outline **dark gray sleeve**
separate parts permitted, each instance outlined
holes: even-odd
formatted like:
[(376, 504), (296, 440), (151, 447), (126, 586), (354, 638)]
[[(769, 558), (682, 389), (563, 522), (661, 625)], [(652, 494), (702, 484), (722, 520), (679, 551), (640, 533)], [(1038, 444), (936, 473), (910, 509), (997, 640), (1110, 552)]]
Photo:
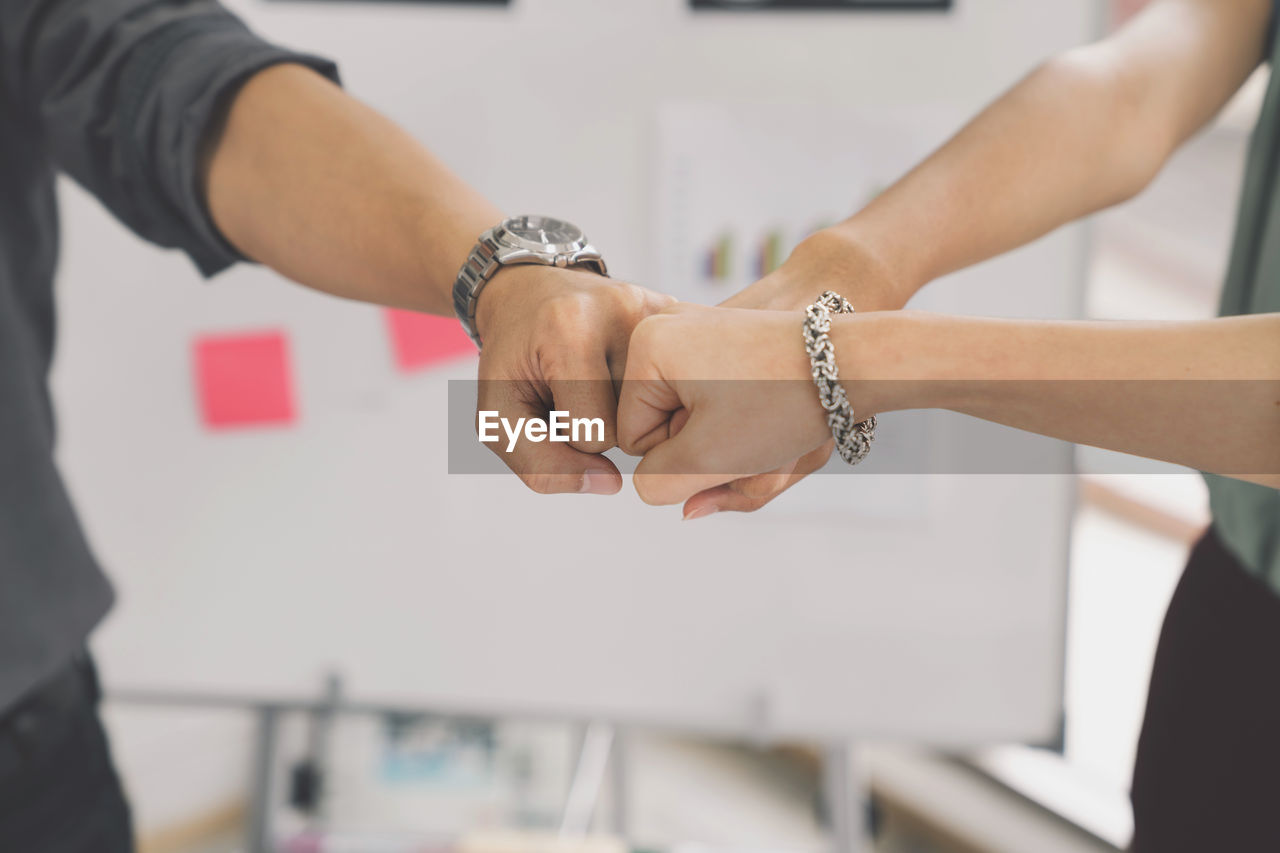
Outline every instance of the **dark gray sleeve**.
[(1280, 37), (1280, 0), (1275, 0), (1272, 4), (1272, 16), (1268, 30), (1268, 38), (1264, 53), (1264, 61), (1269, 60), (1273, 52), (1277, 38)]
[(337, 81), (336, 67), (327, 60), (286, 50), (261, 40), (214, 0), (0, 0), (0, 82), (10, 103), (38, 123), (53, 162), (92, 193), (136, 233), (154, 243), (184, 250), (207, 277), (243, 259), (215, 229), (199, 187), (199, 161), (202, 138), (228, 97), (253, 73), (278, 62), (302, 63)]

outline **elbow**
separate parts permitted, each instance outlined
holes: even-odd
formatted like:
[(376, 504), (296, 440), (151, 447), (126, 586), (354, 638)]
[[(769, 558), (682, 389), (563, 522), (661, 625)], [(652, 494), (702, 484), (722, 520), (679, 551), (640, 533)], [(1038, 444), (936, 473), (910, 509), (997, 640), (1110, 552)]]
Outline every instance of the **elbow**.
[(1034, 72), (1043, 77), (1054, 90), (1062, 93), (1061, 101), (1075, 125), (1071, 133), (1079, 134), (1081, 155), (1094, 163), (1099, 196), (1099, 207), (1106, 207), (1129, 200), (1146, 189), (1161, 171), (1178, 144), (1174, 123), (1161, 106), (1157, 88), (1143, 69), (1125, 61), (1104, 41), (1070, 50), (1049, 59)]

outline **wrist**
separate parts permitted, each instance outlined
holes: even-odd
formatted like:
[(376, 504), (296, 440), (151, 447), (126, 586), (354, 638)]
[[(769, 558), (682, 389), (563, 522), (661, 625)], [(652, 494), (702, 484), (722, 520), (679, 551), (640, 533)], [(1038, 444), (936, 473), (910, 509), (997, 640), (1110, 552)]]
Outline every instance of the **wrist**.
[(748, 288), (730, 302), (739, 306), (777, 310), (801, 310), (816, 300), (823, 291), (834, 290), (849, 300), (858, 312), (900, 310), (914, 291), (884, 262), (871, 245), (846, 224), (818, 231), (801, 242), (777, 271)]
[(518, 264), (499, 267), (482, 289), (476, 298), (475, 327), (481, 341), (487, 342), (495, 325), (500, 323), (504, 306), (510, 308), (513, 304), (522, 303), (555, 273), (554, 268), (533, 264)]
[(799, 270), (814, 274), (825, 270), (831, 286), (822, 288), (840, 291), (842, 287), (850, 293), (845, 295), (859, 312), (900, 310), (905, 306), (917, 288), (889, 263), (874, 241), (859, 231), (853, 219), (817, 232), (802, 242), (793, 255)]
[(956, 396), (964, 386), (950, 380), (954, 365), (948, 365), (947, 318), (915, 311), (884, 311), (849, 315), (833, 319), (831, 334), (842, 383), (860, 418), (899, 410), (933, 408), (954, 408)]

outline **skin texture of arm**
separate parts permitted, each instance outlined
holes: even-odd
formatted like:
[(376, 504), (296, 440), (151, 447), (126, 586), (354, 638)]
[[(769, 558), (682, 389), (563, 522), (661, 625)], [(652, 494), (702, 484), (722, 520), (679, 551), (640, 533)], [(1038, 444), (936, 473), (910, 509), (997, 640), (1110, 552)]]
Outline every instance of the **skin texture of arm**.
[[(846, 290), (858, 310), (901, 308), (915, 291), (933, 279), (1026, 244), (1060, 226), (1135, 196), (1158, 173), (1172, 153), (1219, 111), (1261, 62), (1273, 3), (1268, 0), (1159, 0), (1108, 39), (1052, 57), (979, 115), (947, 143), (854, 216), (803, 243), (778, 273), (743, 292), (737, 307), (801, 308), (825, 289)], [(870, 296), (861, 294), (863, 278), (870, 280)]]
[[(785, 310), (802, 308), (827, 289), (839, 291), (860, 311), (901, 309), (918, 289), (937, 277), (1023, 245), (1075, 219), (1130, 198), (1146, 187), (1177, 147), (1212, 118), (1261, 61), (1271, 0), (1159, 0), (1113, 36), (1049, 59), (967, 125), (956, 136), (852, 218), (805, 240), (780, 269), (723, 303), (729, 307)], [(827, 461), (829, 446), (769, 472), (718, 487), (690, 501), (690, 511), (754, 511)]]
[(1066, 223), (1133, 197), (1150, 183), (1176, 148), (1212, 118), (1260, 63), (1272, 4), (1266, 0), (1161, 0), (1112, 37), (1051, 59), (978, 117), (947, 144), (838, 229), (848, 241), (865, 246), (891, 270), (904, 299), (935, 278), (1021, 246)]
[[(899, 311), (835, 317), (831, 334), (843, 383), (859, 417), (906, 409), (947, 409), (1056, 438), (1176, 463), (1280, 488), (1280, 315), (1272, 314), (1173, 324), (996, 320)], [(633, 336), (619, 414), (619, 443), (627, 452), (644, 456), (633, 478), (639, 495), (650, 504), (676, 504), (736, 478), (770, 470), (827, 442), (829, 435), (800, 339), (801, 317), (797, 313), (677, 307), (641, 322)], [(686, 518), (705, 514), (686, 504)]]
[[(453, 280), (481, 233), (501, 221), (504, 215), (399, 127), (308, 68), (286, 64), (267, 68), (244, 83), (208, 142), (204, 172), (207, 203), (220, 232), (242, 253), (311, 288), (344, 298), (451, 316)], [(477, 306), (477, 327), (485, 343), (478, 372), (482, 382), (480, 406), (511, 418), (543, 416), (548, 403), (577, 417), (602, 417), (608, 424), (604, 441), (530, 445), (502, 458), (534, 491), (612, 494), (621, 489), (621, 475), (602, 453), (614, 444), (615, 380), (621, 377), (631, 330), (641, 318), (671, 303), (670, 297), (580, 271), (518, 265), (501, 269), (482, 293)]]
[[(860, 395), (866, 413), (921, 408), (942, 408), (1055, 438), (1166, 461), (1280, 488), (1280, 313), (1177, 323), (1060, 322), (956, 317), (906, 312), (839, 319), (833, 339), (848, 377), (845, 390)], [(923, 382), (896, 382), (917, 377)]]
[(224, 236), (244, 254), (309, 287), (342, 297), (442, 315), (452, 314), (451, 285), (479, 234), (504, 218), (502, 213), (399, 127), (308, 68), (284, 64), (269, 68), (251, 77), (237, 93), (218, 135), (210, 141), (206, 172), (206, 196), (212, 216)]

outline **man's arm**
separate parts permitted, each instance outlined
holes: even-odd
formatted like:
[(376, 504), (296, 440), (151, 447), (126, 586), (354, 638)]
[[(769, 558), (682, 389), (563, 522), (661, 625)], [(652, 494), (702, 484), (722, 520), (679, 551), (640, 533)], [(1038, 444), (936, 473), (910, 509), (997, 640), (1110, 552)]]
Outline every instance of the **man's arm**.
[[(450, 286), (474, 240), (503, 217), (397, 126), (351, 98), (316, 71), (335, 75), (332, 63), (279, 48), (258, 38), (214, 0), (7, 0), (0, 4), (0, 92), (28, 120), (40, 124), (52, 161), (93, 193), (129, 227), (152, 243), (184, 249), (208, 276), (247, 255), (308, 286), (352, 299), (448, 314)], [(579, 271), (526, 267), (500, 270), (478, 300), (477, 326), (486, 342), (479, 369), (483, 380), (481, 403), (512, 418), (541, 413), (546, 402), (580, 417), (601, 417), (609, 424), (603, 441), (530, 445), (505, 460), (535, 491), (612, 493), (621, 488), (621, 476), (602, 452), (612, 445), (616, 408), (612, 380), (621, 374), (631, 328), (641, 317), (670, 300), (639, 288)]]
[(1064, 224), (1134, 196), (1152, 180), (1175, 149), (1213, 117), (1261, 61), (1273, 3), (1269, 0), (1159, 0), (1111, 37), (1050, 59), (978, 116), (945, 145), (853, 217), (803, 243), (784, 267), (730, 302), (745, 307), (801, 308), (828, 287), (845, 293), (860, 310), (901, 308), (916, 290), (933, 279), (1023, 245)]
[(480, 234), (503, 219), (502, 212), (459, 178), (400, 127), (304, 66), (288, 64), (265, 69), (246, 81), (227, 108), (226, 116), (208, 133), (202, 171), (208, 207), (221, 233), (243, 254), (304, 285), (342, 297), (441, 315), (453, 314), (451, 291), (454, 278)]
[[(223, 122), (210, 137), (204, 172), (210, 209), (219, 229), (239, 251), (300, 283), (341, 297), (439, 314), (451, 314), (453, 280), (480, 234), (503, 219), (500, 212), (397, 125), (306, 68), (285, 64), (258, 73), (239, 90)], [(529, 265), (502, 268), (480, 295), (476, 327), (485, 343), (480, 366), (480, 407), (510, 418), (545, 416), (545, 401), (575, 417), (601, 418), (606, 424), (604, 440), (522, 445), (504, 458), (534, 491), (614, 493), (622, 480), (613, 463), (600, 454), (614, 445), (615, 400), (613, 382), (621, 377), (631, 330), (640, 319), (672, 301), (651, 291), (584, 272)]]

